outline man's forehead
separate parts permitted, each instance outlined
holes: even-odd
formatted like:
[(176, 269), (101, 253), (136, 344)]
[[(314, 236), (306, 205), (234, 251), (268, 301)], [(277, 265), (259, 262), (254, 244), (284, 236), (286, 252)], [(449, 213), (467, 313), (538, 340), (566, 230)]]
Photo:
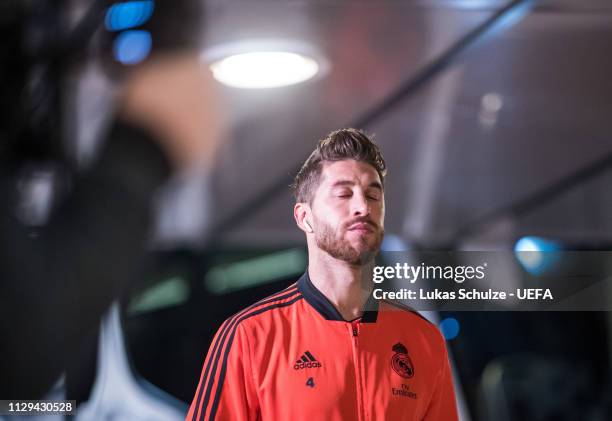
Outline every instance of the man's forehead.
[(323, 161), (320, 185), (327, 184), (332, 185), (338, 182), (343, 182), (362, 183), (369, 184), (373, 183), (382, 184), (377, 170), (372, 165), (365, 162), (349, 159), (338, 161)]

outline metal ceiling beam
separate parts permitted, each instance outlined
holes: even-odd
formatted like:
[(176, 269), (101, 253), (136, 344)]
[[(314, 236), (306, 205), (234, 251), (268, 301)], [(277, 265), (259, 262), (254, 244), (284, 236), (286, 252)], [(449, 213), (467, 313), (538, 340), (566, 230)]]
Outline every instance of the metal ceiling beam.
[(612, 151), (601, 158), (594, 161), (548, 185), (541, 189), (515, 202), (486, 213), (458, 229), (451, 237), (451, 241), (442, 247), (454, 246), (472, 235), (476, 234), (497, 221), (507, 217), (519, 217), (533, 211), (568, 190), (596, 177), (612, 168)]

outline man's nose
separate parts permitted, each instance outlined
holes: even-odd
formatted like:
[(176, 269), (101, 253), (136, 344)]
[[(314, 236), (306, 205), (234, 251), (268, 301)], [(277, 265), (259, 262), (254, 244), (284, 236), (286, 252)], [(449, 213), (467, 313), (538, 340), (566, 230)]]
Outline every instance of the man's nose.
[(370, 205), (365, 194), (358, 193), (353, 195), (352, 206), (352, 215), (357, 216), (365, 216), (369, 215), (370, 211)]

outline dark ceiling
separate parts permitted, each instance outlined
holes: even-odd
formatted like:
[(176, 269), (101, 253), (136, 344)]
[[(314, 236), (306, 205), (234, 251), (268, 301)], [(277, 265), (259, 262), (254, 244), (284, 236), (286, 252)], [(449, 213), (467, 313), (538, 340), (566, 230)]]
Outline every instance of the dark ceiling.
[[(216, 176), (216, 223), (226, 243), (241, 245), (298, 245), (304, 240), (292, 221), (291, 175), (308, 155), (317, 140), (333, 129), (355, 124), (376, 135), (390, 167), (387, 183), (387, 232), (429, 246), (445, 246), (458, 243), (511, 244), (516, 236), (536, 234), (582, 242), (608, 241), (612, 239), (611, 151), (612, 145), (612, 5), (604, 1), (551, 1), (532, 2), (476, 1), (221, 1), (206, 2), (205, 48), (244, 39), (277, 39), (305, 41), (317, 48), (331, 66), (323, 77), (292, 87), (252, 91), (221, 87), (231, 133)], [(579, 173), (607, 156), (609, 160), (589, 173)]]

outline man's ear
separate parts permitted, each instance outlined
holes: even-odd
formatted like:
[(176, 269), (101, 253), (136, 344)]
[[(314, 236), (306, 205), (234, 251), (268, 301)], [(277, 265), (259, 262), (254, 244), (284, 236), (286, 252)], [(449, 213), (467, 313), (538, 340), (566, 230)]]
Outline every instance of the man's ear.
[(307, 203), (296, 203), (294, 206), (294, 218), (298, 227), (307, 233), (312, 233), (314, 232), (311, 219), (311, 215), (312, 213), (310, 207)]

